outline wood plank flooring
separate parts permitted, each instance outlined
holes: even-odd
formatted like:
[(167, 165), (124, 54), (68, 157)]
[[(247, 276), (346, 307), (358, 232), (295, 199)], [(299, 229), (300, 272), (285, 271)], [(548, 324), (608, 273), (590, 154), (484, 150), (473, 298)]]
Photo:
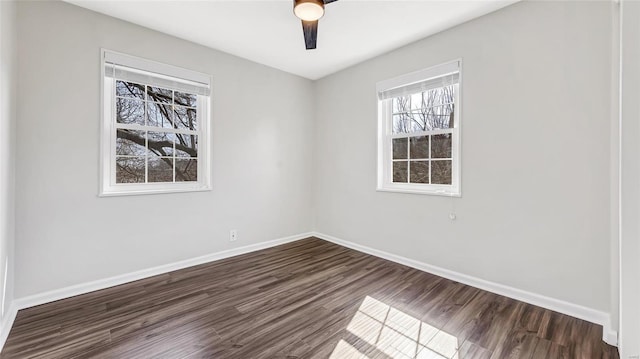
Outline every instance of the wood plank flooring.
[(19, 311), (16, 320), (0, 358), (305, 358), (417, 359), (468, 358), (486, 359), (509, 358), (545, 359), (566, 358), (618, 358), (617, 349), (602, 343), (602, 327), (587, 322), (471, 287), (313, 238), (309, 238), (281, 246), (194, 267)]

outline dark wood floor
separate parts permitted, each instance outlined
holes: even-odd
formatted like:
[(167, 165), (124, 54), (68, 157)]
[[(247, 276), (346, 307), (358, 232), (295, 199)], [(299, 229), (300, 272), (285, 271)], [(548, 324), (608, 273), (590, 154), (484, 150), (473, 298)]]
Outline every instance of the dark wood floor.
[(471, 287), (316, 239), (312, 238), (285, 245), (166, 274), (20, 311), (0, 358), (372, 358), (545, 358), (618, 358), (617, 349), (602, 343), (602, 328), (590, 323)]

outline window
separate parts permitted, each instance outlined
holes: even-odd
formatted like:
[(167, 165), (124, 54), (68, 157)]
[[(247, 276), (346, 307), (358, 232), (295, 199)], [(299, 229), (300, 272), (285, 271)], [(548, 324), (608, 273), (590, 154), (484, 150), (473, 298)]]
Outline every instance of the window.
[(103, 83), (103, 103), (101, 196), (133, 194), (210, 190), (209, 139), (210, 76), (196, 72), (110, 51), (102, 50)]
[(456, 196), (460, 196), (460, 70), (461, 60), (455, 61), (378, 83), (377, 87), (379, 122), (378, 151), (378, 190)]

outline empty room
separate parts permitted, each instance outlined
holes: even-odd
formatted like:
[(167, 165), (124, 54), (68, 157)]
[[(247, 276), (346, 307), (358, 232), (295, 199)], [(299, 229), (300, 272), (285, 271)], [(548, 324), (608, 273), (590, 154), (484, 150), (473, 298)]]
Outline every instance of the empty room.
[(0, 0), (0, 358), (145, 358), (518, 359), (640, 359), (640, 0), (529, 1), (525, 0), (206, 0), (202, 1), (154, 0)]

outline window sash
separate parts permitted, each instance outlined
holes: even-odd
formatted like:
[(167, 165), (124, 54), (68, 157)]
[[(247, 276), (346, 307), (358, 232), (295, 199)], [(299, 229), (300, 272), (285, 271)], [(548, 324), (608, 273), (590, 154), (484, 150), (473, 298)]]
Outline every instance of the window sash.
[(455, 127), (453, 128), (443, 129), (424, 131), (420, 131), (405, 133), (387, 134), (388, 139), (401, 138), (407, 138), (425, 136), (443, 134), (453, 134)]
[[(456, 179), (457, 167), (456, 161), (458, 153), (456, 149), (459, 139), (457, 138), (458, 132), (455, 128), (437, 130), (427, 131), (421, 131), (409, 134), (405, 133), (404, 134), (388, 135), (386, 138), (388, 148), (387, 152), (389, 155), (387, 177), (389, 185), (400, 185), (417, 186), (427, 188), (436, 186), (441, 190), (447, 190), (451, 191), (457, 189)], [(411, 182), (408, 176), (408, 182), (393, 182), (393, 162), (407, 162), (409, 167), (412, 161), (422, 161), (429, 162), (429, 182), (431, 182), (433, 173), (431, 169), (432, 162), (443, 161), (451, 161), (452, 168), (451, 179), (452, 184), (443, 184), (423, 183)], [(451, 134), (451, 157), (439, 157), (435, 158), (431, 157), (431, 152), (432, 140), (430, 137), (429, 148), (429, 157), (425, 158), (413, 157), (409, 155), (410, 149), (407, 145), (407, 158), (393, 159), (393, 139), (402, 138), (408, 138), (439, 135), (440, 134)], [(407, 168), (409, 172), (410, 167)]]
[[(198, 135), (202, 134), (200, 130), (192, 130), (169, 128), (159, 127), (134, 124), (114, 123), (115, 129), (124, 129), (141, 131), (158, 132), (163, 132), (179, 134)], [(197, 119), (199, 119), (198, 113), (196, 112)]]

